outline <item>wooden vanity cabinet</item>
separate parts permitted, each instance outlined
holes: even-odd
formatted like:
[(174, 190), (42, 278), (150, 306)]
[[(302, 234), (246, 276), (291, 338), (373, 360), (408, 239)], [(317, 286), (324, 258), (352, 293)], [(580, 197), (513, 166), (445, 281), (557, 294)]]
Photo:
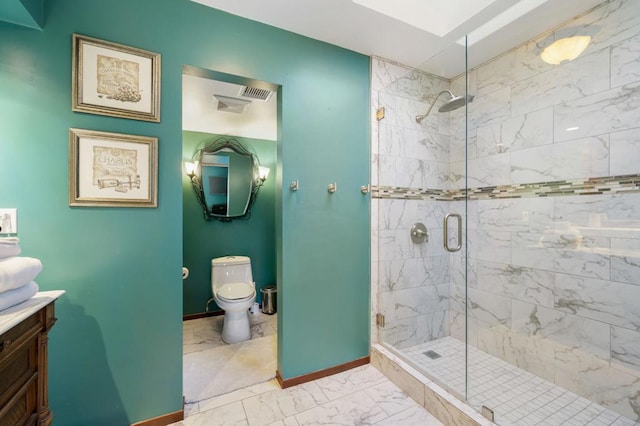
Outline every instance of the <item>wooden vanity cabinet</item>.
[(47, 367), (48, 339), (47, 334), (55, 322), (54, 309), (54, 302), (52, 301), (7, 331), (0, 334), (0, 426), (37, 425), (51, 425), (53, 418), (48, 399)]

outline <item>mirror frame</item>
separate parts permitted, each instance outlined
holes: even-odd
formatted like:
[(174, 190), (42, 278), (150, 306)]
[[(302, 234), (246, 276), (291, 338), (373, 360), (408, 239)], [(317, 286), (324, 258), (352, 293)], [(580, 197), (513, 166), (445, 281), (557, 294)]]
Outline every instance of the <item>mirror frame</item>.
[[(224, 136), (217, 139), (200, 149), (195, 150), (192, 157), (192, 161), (197, 161), (198, 165), (196, 173), (190, 176), (192, 186), (197, 200), (202, 207), (205, 220), (210, 220), (214, 219), (224, 222), (230, 222), (235, 219), (248, 219), (251, 213), (251, 209), (256, 199), (260, 188), (264, 183), (259, 177), (258, 173), (260, 165), (259, 159), (254, 153), (249, 151), (236, 139)], [(202, 154), (214, 154), (223, 150), (232, 151), (240, 155), (252, 157), (252, 174), (250, 195), (244, 213), (240, 215), (226, 216), (211, 213), (207, 205), (204, 193), (202, 179)]]

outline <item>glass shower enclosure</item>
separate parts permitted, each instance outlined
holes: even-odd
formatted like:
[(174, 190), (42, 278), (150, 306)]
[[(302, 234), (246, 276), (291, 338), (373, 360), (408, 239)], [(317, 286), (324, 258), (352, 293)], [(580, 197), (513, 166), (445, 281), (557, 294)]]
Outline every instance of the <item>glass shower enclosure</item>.
[[(640, 129), (640, 18), (633, 0), (608, 0), (557, 28), (541, 28), (537, 36), (481, 63), (474, 62), (476, 45), (454, 44), (415, 70), (377, 57), (372, 59), (372, 99), (379, 118), (373, 126), (372, 161), (372, 275), (374, 283), (374, 312), (384, 317), (384, 326), (377, 326), (372, 337), (438, 383), (499, 424), (629, 424), (640, 421)], [(541, 51), (558, 38), (587, 34), (592, 41), (578, 58), (555, 65), (542, 60)], [(422, 223), (427, 235), (416, 231)]]

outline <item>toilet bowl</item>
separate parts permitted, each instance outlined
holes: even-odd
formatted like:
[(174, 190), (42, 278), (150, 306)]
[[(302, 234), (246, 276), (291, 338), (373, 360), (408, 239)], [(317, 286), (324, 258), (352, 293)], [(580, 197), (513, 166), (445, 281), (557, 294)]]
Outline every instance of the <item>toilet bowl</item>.
[(250, 258), (245, 256), (227, 256), (213, 259), (211, 263), (212, 272), (211, 279), (213, 296), (217, 305), (225, 311), (223, 322), (222, 340), (226, 343), (234, 343), (249, 340), (251, 336), (248, 310), (252, 305), (256, 298), (255, 283), (253, 282)]

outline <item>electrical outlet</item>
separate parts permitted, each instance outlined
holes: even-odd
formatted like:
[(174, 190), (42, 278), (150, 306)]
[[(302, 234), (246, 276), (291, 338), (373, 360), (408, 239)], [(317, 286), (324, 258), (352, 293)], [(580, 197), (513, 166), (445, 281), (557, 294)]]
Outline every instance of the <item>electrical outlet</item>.
[(17, 211), (16, 207), (11, 209), (0, 209), (0, 234), (17, 234)]

